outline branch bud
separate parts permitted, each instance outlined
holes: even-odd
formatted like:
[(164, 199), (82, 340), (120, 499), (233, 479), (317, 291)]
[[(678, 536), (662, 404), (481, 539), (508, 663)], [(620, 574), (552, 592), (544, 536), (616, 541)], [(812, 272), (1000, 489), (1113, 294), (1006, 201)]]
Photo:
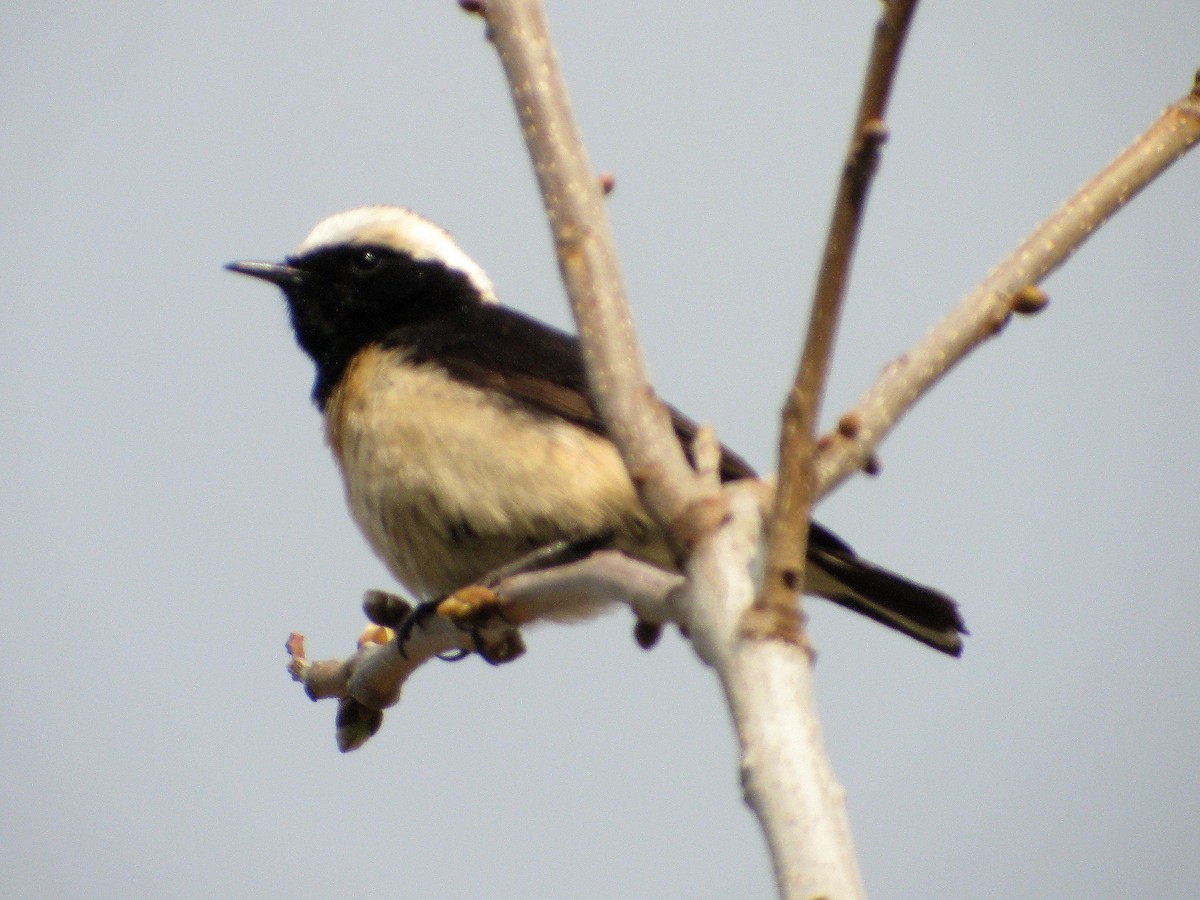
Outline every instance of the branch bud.
[(1023, 315), (1033, 315), (1045, 308), (1049, 301), (1047, 294), (1037, 286), (1030, 284), (1020, 289), (1013, 295), (1010, 301), (1010, 306), (1013, 312)]
[(858, 436), (862, 426), (862, 417), (857, 411), (852, 410), (842, 415), (838, 422), (837, 428), (840, 435), (847, 439), (853, 439)]

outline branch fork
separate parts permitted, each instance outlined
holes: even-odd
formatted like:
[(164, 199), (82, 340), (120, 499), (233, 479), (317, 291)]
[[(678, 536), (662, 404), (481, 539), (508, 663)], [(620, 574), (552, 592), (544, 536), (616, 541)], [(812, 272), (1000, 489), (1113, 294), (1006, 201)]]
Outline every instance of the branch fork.
[(544, 201), (552, 237), (577, 323), (592, 394), (645, 504), (679, 549), (685, 576), (671, 574), (607, 550), (551, 568), (505, 574), (479, 589), (463, 590), (424, 616), (395, 595), (368, 594), (368, 615), (399, 634), (374, 629), (346, 661), (308, 661), (300, 637), (289, 639), (290, 670), (312, 698), (338, 697), (338, 747), (352, 750), (375, 733), (410, 673), (432, 658), (480, 651), (494, 663), (511, 661), (523, 650), (519, 627), (539, 621), (581, 619), (622, 601), (635, 611), (639, 644), (651, 645), (664, 623), (676, 622), (720, 679), (741, 744), (744, 794), (764, 827), (781, 897), (862, 897), (843, 796), (825, 756), (812, 693), (811, 660), (798, 603), (811, 505), (854, 472), (878, 470), (875, 449), (908, 408), (970, 350), (1000, 330), (1013, 313), (1032, 315), (1047, 304), (1037, 284), (1076, 250), (1101, 223), (1200, 139), (1200, 82), (1023, 243), (915, 347), (893, 362), (833, 431), (818, 438), (815, 429), (862, 208), (884, 139), (886, 100), (917, 0), (884, 0), (827, 242), (804, 353), (784, 410), (778, 488), (772, 493), (761, 481), (718, 485), (716, 439), (702, 431), (690, 466), (649, 383), (628, 310), (604, 205), (605, 180), (592, 171), (570, 108), (540, 0), (459, 0), (464, 10), (482, 17), (505, 70)]

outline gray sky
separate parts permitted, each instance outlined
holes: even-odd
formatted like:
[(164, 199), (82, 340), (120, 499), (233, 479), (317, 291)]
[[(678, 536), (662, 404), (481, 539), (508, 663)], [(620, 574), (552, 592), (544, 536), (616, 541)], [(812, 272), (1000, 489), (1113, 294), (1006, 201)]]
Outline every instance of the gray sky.
[[(372, 743), (348, 757), (333, 748), (333, 703), (310, 704), (285, 673), (284, 637), (303, 630), (314, 656), (344, 655), (359, 627), (362, 590), (394, 585), (350, 523), (309, 395), (312, 367), (295, 346), (277, 293), (220, 269), (231, 258), (281, 258), (327, 213), (369, 201), (407, 204), (446, 225), (492, 276), (506, 302), (561, 325), (569, 322), (537, 196), (496, 60), (480, 25), (447, 2), (343, 7), (330, 4), (11, 4), (0, 13), (0, 286), (0, 507), (0, 668), (0, 871), (11, 896), (762, 897), (771, 893), (765, 851), (737, 789), (735, 749), (715, 681), (674, 632), (649, 655), (633, 646), (628, 615), (528, 634), (528, 656), (499, 670), (475, 660), (420, 670)], [(830, 754), (844, 786), (866, 883), (874, 898), (1195, 896), (1200, 889), (1200, 670), (1196, 523), (1200, 161), (1190, 157), (1153, 186), (1046, 284), (1052, 304), (1039, 319), (1015, 321), (914, 411), (882, 450), (883, 476), (849, 483), (818, 514), (867, 556), (957, 596), (973, 633), (963, 659), (953, 662), (844, 611), (810, 601), (820, 703)], [(594, 164), (618, 175), (611, 210), (637, 320), (658, 389), (765, 470), (773, 467), (777, 411), (795, 364), (803, 315), (874, 17), (874, 3), (666, 3), (551, 4), (558, 46)], [(1036, 223), (1187, 88), (1200, 58), (1195, 1), (1011, 3), (929, 3), (919, 13), (896, 89), (885, 156), (860, 249), (826, 411), (830, 420)]]

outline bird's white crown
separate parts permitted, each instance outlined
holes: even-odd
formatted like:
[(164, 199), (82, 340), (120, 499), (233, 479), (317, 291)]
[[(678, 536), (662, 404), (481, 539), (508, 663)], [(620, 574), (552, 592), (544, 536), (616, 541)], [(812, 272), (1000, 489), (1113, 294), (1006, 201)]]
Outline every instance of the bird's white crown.
[(485, 271), (465, 253), (449, 232), (409, 209), (390, 205), (376, 205), (355, 208), (332, 215), (318, 223), (294, 252), (299, 257), (324, 249), (349, 245), (372, 245), (388, 248), (407, 255), (416, 260), (437, 262), (466, 276), (485, 301), (496, 302), (495, 288)]

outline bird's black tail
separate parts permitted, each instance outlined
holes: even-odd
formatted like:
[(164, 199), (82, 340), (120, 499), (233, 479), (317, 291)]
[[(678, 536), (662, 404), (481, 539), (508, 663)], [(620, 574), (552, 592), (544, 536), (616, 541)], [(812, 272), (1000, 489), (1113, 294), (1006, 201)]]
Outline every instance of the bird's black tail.
[(931, 588), (914, 583), (860, 558), (839, 542), (829, 546), (822, 540), (810, 540), (808, 558), (811, 571), (805, 576), (809, 591), (873, 619), (949, 655), (958, 656), (962, 653), (962, 637), (967, 631), (954, 600)]

